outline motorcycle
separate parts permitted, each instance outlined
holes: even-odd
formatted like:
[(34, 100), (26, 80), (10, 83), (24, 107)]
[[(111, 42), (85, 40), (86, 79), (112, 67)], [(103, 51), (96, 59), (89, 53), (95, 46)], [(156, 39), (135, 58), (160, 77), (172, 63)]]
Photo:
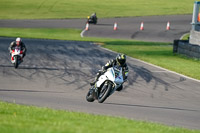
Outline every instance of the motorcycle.
[(16, 68), (18, 68), (18, 65), (22, 62), (23, 54), (23, 50), (22, 52), (21, 48), (22, 47), (16, 46), (14, 50), (12, 50), (11, 55), (11, 63), (14, 64), (15, 69)]
[(88, 16), (87, 23), (92, 24), (90, 23), (97, 24), (97, 17)]
[(114, 67), (110, 67), (112, 68), (108, 68), (106, 72), (99, 77), (94, 86), (91, 86), (91, 87), (88, 92), (86, 96), (86, 100), (89, 102), (94, 102), (92, 101), (98, 100), (99, 103), (102, 103), (111, 95), (117, 90), (122, 87), (123, 83), (125, 82), (123, 78), (122, 70), (121, 66), (120, 68)]

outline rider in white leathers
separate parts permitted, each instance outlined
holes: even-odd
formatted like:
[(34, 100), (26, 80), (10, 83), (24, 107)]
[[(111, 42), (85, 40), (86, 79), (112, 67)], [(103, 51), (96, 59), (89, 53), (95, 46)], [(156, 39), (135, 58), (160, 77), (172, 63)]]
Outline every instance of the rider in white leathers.
[[(106, 65), (102, 67), (102, 71), (101, 69), (97, 74), (96, 79), (95, 77), (95, 81), (91, 82), (90, 85), (93, 86), (101, 75), (109, 68), (112, 67), (122, 67), (122, 70), (124, 81), (126, 81), (128, 76), (128, 67), (126, 63), (126, 55), (122, 54), (118, 54), (116, 58), (117, 59), (110, 60)], [(123, 86), (121, 86), (121, 87), (117, 89), (117, 91), (121, 91), (123, 88)]]

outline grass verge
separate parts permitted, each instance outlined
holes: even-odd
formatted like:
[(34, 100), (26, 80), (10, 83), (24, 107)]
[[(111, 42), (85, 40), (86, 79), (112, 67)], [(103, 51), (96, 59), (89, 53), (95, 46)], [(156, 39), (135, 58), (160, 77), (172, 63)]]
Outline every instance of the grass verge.
[(30, 38), (47, 39), (65, 40), (82, 41), (99, 41), (99, 42), (103, 40), (104, 41), (113, 41), (116, 39), (110, 39), (86, 37), (82, 38), (80, 35), (81, 31), (80, 29), (62, 29), (44, 28), (0, 28), (0, 36), (5, 37), (17, 37)]
[(166, 126), (164, 125), (147, 122), (130, 120), (124, 118), (95, 115), (82, 113), (62, 111), (63, 110), (54, 110), (46, 108), (40, 108), (32, 106), (26, 106), (13, 104), (0, 101), (0, 131), (3, 133), (26, 133), (24, 132), (33, 133), (95, 133), (100, 133), (104, 132), (109, 133), (134, 133), (132, 132), (139, 133), (200, 133), (200, 130), (192, 130), (180, 128)]
[(118, 42), (110, 42), (106, 43), (105, 47), (114, 51), (118, 52), (123, 53), (130, 56), (156, 65), (176, 72), (191, 77), (198, 79), (200, 79), (200, 69), (199, 71), (200, 65), (200, 61), (198, 60), (187, 58), (187, 57), (175, 54), (173, 54), (172, 49), (172, 45), (163, 43), (140, 42), (120, 42), (116, 41)]
[(92, 13), (95, 12), (97, 13), (98, 17), (118, 17), (139, 16), (162, 15), (192, 14), (194, 1), (188, 0), (170, 0), (166, 1), (162, 0), (149, 0), (151, 1), (143, 0), (105, 0), (61, 0), (62, 1), (56, 0), (47, 0), (49, 1), (41, 0), (0, 0), (0, 19), (38, 19), (61, 18), (85, 18)]
[(190, 35), (190, 33), (186, 33), (188, 34), (184, 34), (182, 38), (182, 40), (188, 40), (188, 39)]

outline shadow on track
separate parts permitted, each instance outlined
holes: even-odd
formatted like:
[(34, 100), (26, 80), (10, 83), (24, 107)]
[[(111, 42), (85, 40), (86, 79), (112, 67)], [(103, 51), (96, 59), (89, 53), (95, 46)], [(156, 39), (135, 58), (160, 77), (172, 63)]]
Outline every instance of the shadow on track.
[(64, 93), (66, 92), (62, 92), (48, 91), (42, 91), (28, 90), (12, 90), (4, 89), (0, 89), (0, 92), (31, 92), (36, 93), (34, 92), (39, 93)]

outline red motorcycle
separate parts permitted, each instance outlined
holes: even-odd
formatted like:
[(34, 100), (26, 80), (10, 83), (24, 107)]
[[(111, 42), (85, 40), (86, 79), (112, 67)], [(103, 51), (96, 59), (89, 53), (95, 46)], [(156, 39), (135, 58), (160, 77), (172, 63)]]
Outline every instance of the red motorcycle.
[(18, 66), (23, 60), (22, 61), (23, 55), (23, 50), (22, 52), (21, 47), (17, 46), (13, 49), (15, 50), (12, 50), (11, 57), (11, 61), (13, 65), (14, 63), (14, 67), (17, 68), (18, 68)]

